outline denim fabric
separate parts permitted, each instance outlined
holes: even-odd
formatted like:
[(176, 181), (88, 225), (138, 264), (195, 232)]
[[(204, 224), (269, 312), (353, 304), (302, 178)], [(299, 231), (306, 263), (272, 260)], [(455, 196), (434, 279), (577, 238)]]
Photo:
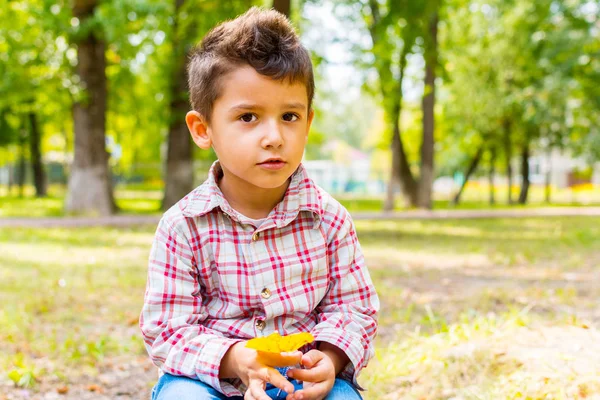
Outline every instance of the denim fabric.
[[(153, 389), (151, 400), (243, 400), (243, 397), (227, 397), (208, 385), (195, 379), (167, 374), (164, 374)], [(362, 400), (362, 398), (356, 389), (350, 382), (337, 378), (335, 383), (326, 400)], [(283, 391), (278, 395), (279, 389), (267, 383), (266, 392), (272, 400), (284, 400), (287, 394)], [(301, 389), (303, 385), (294, 380), (290, 380), (296, 390)]]

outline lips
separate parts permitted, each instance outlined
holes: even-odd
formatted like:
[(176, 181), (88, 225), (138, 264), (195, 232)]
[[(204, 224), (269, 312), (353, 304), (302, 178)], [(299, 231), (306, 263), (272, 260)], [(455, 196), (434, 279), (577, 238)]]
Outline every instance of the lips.
[(263, 165), (284, 163), (285, 161), (280, 158), (271, 158), (259, 163), (259, 165)]
[(280, 158), (271, 158), (257, 164), (260, 167), (265, 170), (274, 171), (282, 170), (285, 166), (286, 162)]

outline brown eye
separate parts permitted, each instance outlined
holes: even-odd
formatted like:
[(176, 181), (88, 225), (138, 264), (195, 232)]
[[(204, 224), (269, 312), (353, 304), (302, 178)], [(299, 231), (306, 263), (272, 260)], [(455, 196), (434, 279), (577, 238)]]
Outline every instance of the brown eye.
[(238, 118), (244, 122), (248, 122), (246, 123), (252, 122), (256, 120), (256, 116), (255, 115), (250, 113), (246, 113), (239, 117), (241, 118)]
[(287, 122), (293, 122), (299, 119), (298, 115), (297, 115), (293, 113), (285, 113), (283, 116), (283, 120)]

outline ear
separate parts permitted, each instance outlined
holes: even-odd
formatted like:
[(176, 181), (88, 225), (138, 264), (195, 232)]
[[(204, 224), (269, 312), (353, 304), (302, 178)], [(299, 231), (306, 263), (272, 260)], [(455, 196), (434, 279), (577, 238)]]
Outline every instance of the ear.
[(308, 140), (308, 136), (310, 129), (314, 116), (314, 110), (312, 109), (310, 110), (309, 111), (307, 121), (306, 136), (306, 140)]
[(203, 149), (210, 149), (212, 143), (208, 132), (209, 128), (208, 124), (206, 120), (201, 114), (196, 111), (189, 111), (186, 115), (186, 123), (191, 135), (194, 142), (197, 146)]

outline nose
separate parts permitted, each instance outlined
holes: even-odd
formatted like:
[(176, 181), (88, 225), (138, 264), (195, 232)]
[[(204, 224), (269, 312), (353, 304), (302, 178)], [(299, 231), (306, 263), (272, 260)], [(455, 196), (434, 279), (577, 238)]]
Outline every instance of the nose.
[(263, 136), (261, 140), (261, 146), (266, 149), (267, 148), (279, 148), (284, 144), (282, 128), (280, 124), (276, 121), (272, 121), (265, 125), (265, 130)]

